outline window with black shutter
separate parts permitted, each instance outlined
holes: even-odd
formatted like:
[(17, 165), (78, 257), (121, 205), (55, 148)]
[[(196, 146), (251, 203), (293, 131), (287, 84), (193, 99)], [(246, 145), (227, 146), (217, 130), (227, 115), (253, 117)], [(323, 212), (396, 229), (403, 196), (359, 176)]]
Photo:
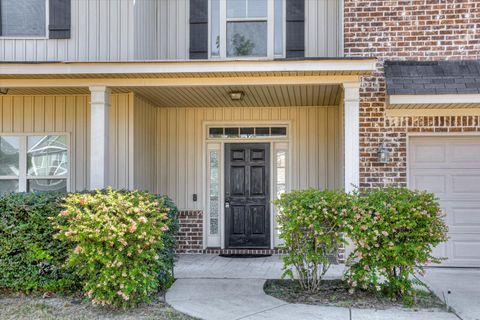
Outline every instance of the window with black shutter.
[(0, 0), (0, 36), (5, 37), (45, 37), (47, 36), (52, 39), (66, 39), (70, 38), (71, 0)]
[(304, 0), (190, 0), (190, 59), (201, 59), (216, 58), (220, 59), (259, 58), (269, 58), (298, 57), (304, 54)]

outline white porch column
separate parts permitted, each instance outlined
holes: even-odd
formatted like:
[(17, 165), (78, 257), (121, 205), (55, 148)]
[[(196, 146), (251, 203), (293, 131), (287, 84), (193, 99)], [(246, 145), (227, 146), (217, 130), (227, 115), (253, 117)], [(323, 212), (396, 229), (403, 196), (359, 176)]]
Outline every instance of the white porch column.
[(90, 124), (91, 128), (90, 137), (90, 189), (93, 190), (99, 188), (103, 188), (107, 187), (108, 175), (108, 126), (108, 122), (110, 89), (105, 86), (94, 86), (89, 87), (91, 94), (91, 113)]
[(359, 187), (360, 180), (359, 175), (360, 158), (359, 154), (360, 150), (359, 139), (359, 116), (360, 96), (359, 92), (360, 82), (348, 82), (343, 83), (344, 93), (344, 151), (345, 155), (344, 162), (344, 187), (346, 192), (350, 192), (353, 191), (355, 187)]

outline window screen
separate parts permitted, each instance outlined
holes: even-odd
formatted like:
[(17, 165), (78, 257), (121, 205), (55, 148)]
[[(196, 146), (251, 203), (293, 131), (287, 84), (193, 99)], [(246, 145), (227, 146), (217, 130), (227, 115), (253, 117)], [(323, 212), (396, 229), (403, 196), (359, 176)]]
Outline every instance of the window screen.
[(46, 36), (46, 0), (0, 0), (0, 15), (1, 25), (0, 36)]

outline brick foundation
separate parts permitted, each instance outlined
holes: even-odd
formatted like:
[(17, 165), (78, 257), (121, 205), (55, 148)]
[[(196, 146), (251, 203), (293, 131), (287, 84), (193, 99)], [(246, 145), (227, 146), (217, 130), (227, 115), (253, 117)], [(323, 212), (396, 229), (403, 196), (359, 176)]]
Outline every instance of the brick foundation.
[[(407, 1), (385, 0), (381, 1), (359, 0), (345, 0), (345, 17), (344, 52), (347, 57), (378, 57), (377, 71), (371, 76), (362, 78), (360, 113), (360, 187), (365, 188), (381, 187), (388, 185), (406, 185), (407, 169), (407, 133), (414, 132), (436, 133), (445, 132), (455, 133), (460, 132), (480, 132), (480, 116), (386, 117), (386, 98), (383, 65), (385, 60), (453, 60), (480, 59), (480, 2), (468, 0), (448, 1), (413, 0)], [(382, 164), (377, 161), (377, 150), (383, 138), (391, 154), (390, 164)]]
[(181, 211), (178, 213), (179, 219), (179, 230), (177, 236), (177, 253), (203, 253), (203, 211)]

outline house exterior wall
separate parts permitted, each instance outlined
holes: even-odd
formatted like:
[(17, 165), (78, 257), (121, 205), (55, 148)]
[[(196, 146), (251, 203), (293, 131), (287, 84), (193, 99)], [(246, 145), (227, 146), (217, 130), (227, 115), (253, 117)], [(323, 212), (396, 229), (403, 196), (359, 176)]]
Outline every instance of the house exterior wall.
[(306, 0), (305, 5), (305, 56), (310, 57), (343, 57), (343, 16), (342, 12), (343, 4), (343, 0)]
[[(70, 140), (69, 152), (70, 191), (81, 191), (87, 189), (89, 184), (89, 156), (90, 142), (89, 133), (90, 114), (89, 95), (34, 95), (30, 96), (0, 96), (0, 133), (25, 133), (32, 134), (65, 133), (69, 134)], [(128, 156), (129, 148), (128, 141), (129, 125), (128, 121), (129, 111), (131, 107), (129, 94), (116, 94), (111, 97), (109, 134), (110, 146), (109, 184), (118, 189), (129, 187), (129, 165)]]
[[(71, 39), (25, 38), (0, 38), (0, 61), (106, 61), (163, 60), (189, 60), (189, 18), (190, 0), (87, 0), (71, 0), (72, 15), (71, 20)], [(306, 15), (305, 20), (305, 41), (306, 57), (336, 57), (342, 55), (342, 0), (305, 0)]]
[[(293, 148), (292, 153), (292, 189), (302, 189), (311, 187), (322, 188), (340, 188), (342, 182), (341, 175), (339, 106), (332, 107), (297, 107), (191, 108), (157, 108), (157, 132), (156, 143), (157, 147), (156, 168), (156, 193), (170, 196), (175, 202), (180, 210), (203, 210), (204, 206), (202, 197), (204, 165), (203, 160), (204, 131), (203, 121), (270, 121), (277, 120), (291, 122), (291, 131)], [(198, 201), (194, 202), (192, 198), (192, 194), (198, 194)]]
[(157, 122), (156, 116), (157, 110), (152, 103), (138, 95), (134, 95), (133, 126), (133, 157), (135, 165), (133, 170), (134, 176), (134, 188), (152, 192), (156, 192), (156, 160), (158, 147), (156, 138)]
[[(407, 178), (407, 134), (420, 132), (429, 133), (447, 133), (480, 132), (480, 117), (472, 115), (468, 116), (443, 114), (438, 116), (386, 116), (386, 104), (385, 81), (383, 70), (383, 64), (386, 59), (418, 60), (465, 59), (480, 59), (480, 2), (464, 0), (452, 2), (418, 1), (391, 1), (345, 0), (345, 55), (349, 57), (360, 56), (378, 57), (378, 69), (373, 76), (363, 78), (361, 92), (360, 115), (360, 186), (364, 188), (378, 187), (392, 184), (406, 186)], [(387, 165), (378, 162), (376, 153), (383, 138), (391, 152), (391, 160)]]
[(0, 38), (0, 61), (121, 61), (133, 60), (134, 56), (134, 11), (133, 0), (123, 0), (119, 1), (113, 0), (71, 0), (71, 39), (21, 38)]

